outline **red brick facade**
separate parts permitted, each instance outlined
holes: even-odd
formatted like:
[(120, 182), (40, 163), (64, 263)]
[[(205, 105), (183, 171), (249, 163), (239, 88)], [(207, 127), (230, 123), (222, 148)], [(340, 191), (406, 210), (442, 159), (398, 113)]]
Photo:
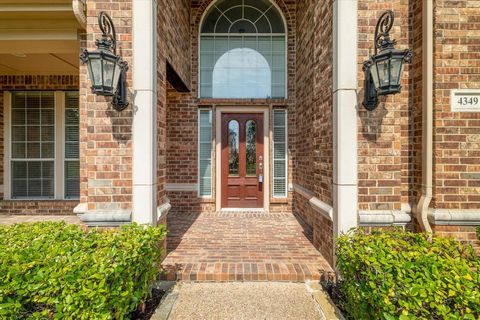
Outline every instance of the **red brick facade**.
[(450, 93), (451, 89), (480, 88), (480, 10), (477, 2), (464, 0), (455, 2), (442, 0), (436, 0), (435, 27), (434, 96), (434, 201), (433, 206), (437, 208), (454, 209), (480, 209), (480, 113), (470, 113), (450, 112)]
[[(360, 107), (359, 116), (359, 210), (400, 210), (403, 203), (415, 208), (420, 198), (422, 179), (422, 13), (422, 3), (417, 1), (370, 1), (359, 1), (358, 19), (359, 29), (359, 91), (363, 88), (363, 74), (361, 64), (373, 50), (373, 37), (376, 20), (383, 10), (390, 9), (395, 12), (395, 25), (392, 31), (393, 38), (397, 40), (397, 47), (404, 48), (410, 47), (414, 53), (413, 63), (404, 70), (402, 85), (402, 93), (382, 100), (375, 111), (369, 112)], [(478, 5), (471, 1), (447, 1), (439, 0), (434, 3), (434, 42), (433, 145), (434, 162), (433, 171), (433, 192), (432, 209), (447, 209), (459, 210), (480, 209), (478, 151), (480, 137), (479, 113), (450, 112), (450, 94), (452, 89), (480, 88), (479, 72), (478, 37), (480, 30)], [(434, 232), (441, 236), (453, 236), (463, 240), (475, 240), (473, 227), (432, 225)]]
[(157, 18), (159, 22), (157, 28), (158, 35), (157, 50), (157, 143), (158, 156), (157, 161), (157, 186), (158, 190), (157, 199), (158, 204), (168, 201), (165, 186), (168, 181), (167, 175), (168, 173), (168, 142), (167, 138), (168, 134), (168, 104), (169, 98), (167, 93), (166, 68), (166, 62), (171, 64), (175, 71), (187, 86), (190, 87), (190, 54), (191, 50), (190, 41), (190, 1), (185, 0), (177, 1), (173, 1), (163, 0), (158, 3), (158, 13)]
[[(200, 198), (194, 188), (198, 183), (198, 108), (210, 108), (214, 115), (217, 107), (231, 106), (241, 108), (260, 106), (268, 107), (270, 116), (274, 107), (288, 110), (288, 197), (279, 200), (269, 196), (268, 213), (294, 213), (312, 229), (312, 242), (328, 261), (333, 262), (333, 220), (312, 205), (312, 198), (334, 208), (333, 182), (334, 172), (334, 127), (333, 114), (334, 0), (273, 0), (285, 18), (287, 29), (287, 99), (198, 99), (199, 51), (199, 29), (203, 15), (214, 0), (159, 0), (157, 13), (156, 72), (157, 96), (156, 109), (157, 205), (170, 201), (174, 215), (198, 214), (217, 211), (216, 200), (215, 151), (212, 158), (213, 193), (211, 198)], [(358, 0), (358, 42), (357, 69), (358, 163), (352, 163), (358, 170), (358, 210), (371, 212), (409, 211), (419, 203), (422, 184), (422, 18), (422, 2), (415, 0)], [(134, 24), (132, 10), (133, 0), (88, 0), (87, 5), (87, 28), (79, 34), (81, 48), (93, 49), (100, 34), (97, 18), (100, 11), (106, 11), (112, 18), (116, 28), (118, 43), (117, 52), (130, 66), (127, 76), (130, 106), (122, 112), (115, 111), (104, 97), (92, 95), (86, 67), (82, 65), (77, 76), (0, 76), (0, 119), (3, 119), (3, 90), (49, 90), (80, 89), (80, 112), (81, 202), (87, 204), (89, 210), (132, 210), (133, 117), (134, 113), (132, 29)], [(450, 93), (452, 89), (471, 88), (480, 89), (480, 9), (474, 0), (435, 0), (434, 20), (434, 124), (433, 141), (434, 161), (433, 174), (434, 184), (432, 209), (480, 210), (480, 113), (459, 113), (450, 111)], [(400, 49), (412, 48), (414, 55), (412, 64), (406, 66), (402, 76), (402, 90), (400, 94), (380, 97), (378, 108), (369, 112), (361, 105), (364, 92), (363, 62), (373, 53), (375, 28), (379, 15), (389, 9), (395, 12), (395, 22), (391, 34)], [(76, 202), (0, 201), (0, 214), (71, 214)], [(474, 236), (472, 226), (434, 226), (434, 231), (441, 236), (452, 235), (468, 241)], [(168, 82), (167, 63), (188, 88), (190, 92), (180, 93)], [(3, 158), (3, 136), (0, 136), (0, 158)], [(3, 162), (0, 160), (0, 179), (3, 180)], [(213, 121), (213, 133), (218, 125)]]
[[(104, 97), (92, 94), (90, 89), (91, 85), (87, 75), (87, 69), (86, 65), (80, 65), (80, 157), (85, 160), (81, 162), (81, 203), (88, 203), (88, 210), (131, 210), (132, 190), (132, 104), (122, 112), (115, 111)], [(116, 1), (87, 1), (87, 16), (88, 22), (86, 32), (80, 46), (89, 50), (95, 50), (95, 40), (101, 37), (101, 33), (97, 19), (99, 12), (104, 11), (110, 15), (115, 26), (118, 40), (117, 53), (130, 64), (127, 74), (127, 84), (130, 89), (133, 69), (132, 62), (132, 2), (127, 0), (120, 0)]]
[[(401, 210), (401, 203), (408, 203), (408, 176), (406, 176), (410, 161), (408, 156), (409, 138), (408, 134), (409, 114), (410, 66), (406, 66), (402, 79), (402, 93), (393, 96), (381, 97), (377, 108), (373, 111), (368, 111), (360, 105), (363, 100), (359, 100), (358, 125), (358, 132), (359, 210)], [(387, 9), (393, 10), (395, 14), (395, 22), (391, 32), (391, 37), (397, 41), (397, 48), (407, 48), (411, 47), (409, 19), (409, 1), (389, 1), (360, 0), (358, 6), (358, 91), (361, 93), (359, 99), (363, 99), (364, 75), (362, 69), (363, 63), (373, 53), (374, 45), (373, 39), (378, 18)]]
[[(333, 1), (318, 1), (310, 0), (297, 3), (297, 17), (296, 38), (297, 42), (296, 63), (296, 96), (295, 117), (294, 176), (293, 183), (310, 191), (316, 197), (327, 204), (333, 207), (333, 116), (332, 112), (333, 102), (332, 84), (333, 70), (332, 64), (333, 44), (332, 24), (333, 10)], [(303, 194), (295, 191), (294, 198), (294, 211), (305, 220), (313, 230), (313, 243), (329, 261), (333, 261), (333, 227), (332, 222), (313, 209)]]
[[(167, 184), (197, 184), (197, 160), (198, 156), (197, 141), (197, 113), (199, 106), (213, 109), (217, 106), (238, 106), (239, 108), (253, 106), (286, 107), (288, 111), (289, 131), (290, 161), (289, 166), (290, 182), (293, 177), (292, 163), (294, 162), (294, 131), (295, 125), (294, 121), (296, 111), (294, 107), (295, 95), (295, 1), (289, 0), (278, 0), (276, 3), (284, 15), (287, 23), (288, 58), (288, 98), (250, 101), (229, 99), (198, 99), (198, 49), (199, 41), (198, 37), (201, 19), (206, 9), (214, 1), (207, 0), (203, 1), (191, 1), (190, 23), (190, 50), (191, 54), (190, 61), (183, 64), (191, 68), (191, 78), (182, 79), (190, 86), (191, 93), (178, 93), (171, 87), (167, 94), (167, 102), (168, 106), (167, 115)], [(216, 191), (214, 185), (212, 198), (205, 199), (199, 198), (197, 191), (170, 191), (166, 193), (172, 204), (172, 212), (190, 212), (193, 208), (194, 212), (209, 211), (215, 211), (215, 199)], [(278, 212), (291, 211), (292, 205), (291, 195), (283, 201), (271, 198), (269, 212)], [(186, 41), (185, 32), (182, 36), (183, 41)], [(214, 169), (215, 158), (211, 161)], [(215, 124), (213, 130), (215, 133)]]

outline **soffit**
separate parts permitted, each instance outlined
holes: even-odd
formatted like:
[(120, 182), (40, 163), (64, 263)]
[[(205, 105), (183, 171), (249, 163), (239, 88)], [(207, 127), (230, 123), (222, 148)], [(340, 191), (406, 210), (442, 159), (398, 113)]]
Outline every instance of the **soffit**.
[(83, 28), (82, 20), (85, 7), (82, 0), (0, 0), (0, 74), (4, 75), (17, 74), (78, 74), (79, 57), (79, 39), (78, 34)]

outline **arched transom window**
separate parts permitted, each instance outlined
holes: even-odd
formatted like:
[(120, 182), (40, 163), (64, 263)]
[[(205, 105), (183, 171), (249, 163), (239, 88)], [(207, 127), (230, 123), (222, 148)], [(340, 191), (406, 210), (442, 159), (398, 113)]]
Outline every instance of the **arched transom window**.
[(200, 97), (205, 98), (284, 98), (286, 94), (286, 39), (284, 22), (278, 9), (268, 0), (217, 0), (208, 10), (201, 25), (200, 46)]

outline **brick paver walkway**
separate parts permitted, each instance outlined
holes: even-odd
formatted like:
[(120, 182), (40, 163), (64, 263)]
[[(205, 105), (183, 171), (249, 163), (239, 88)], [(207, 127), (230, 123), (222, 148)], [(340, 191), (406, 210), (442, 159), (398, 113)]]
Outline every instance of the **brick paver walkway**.
[(168, 271), (166, 276), (168, 280), (199, 281), (292, 281), (319, 280), (326, 277), (333, 277), (333, 271), (328, 263), (323, 257), (313, 246), (311, 242), (311, 231), (291, 214), (248, 213), (230, 212), (232, 213), (198, 214), (172, 214), (168, 216), (168, 254), (163, 263), (164, 268)]

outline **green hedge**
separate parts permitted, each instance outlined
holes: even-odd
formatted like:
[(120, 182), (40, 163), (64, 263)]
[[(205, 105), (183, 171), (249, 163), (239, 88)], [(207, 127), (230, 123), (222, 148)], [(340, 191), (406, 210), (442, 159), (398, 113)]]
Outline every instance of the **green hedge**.
[(339, 288), (342, 298), (339, 306), (353, 319), (480, 319), (480, 261), (471, 248), (462, 245), (453, 239), (435, 238), (430, 242), (427, 235), (423, 234), (398, 231), (377, 231), (369, 235), (360, 230), (356, 230), (340, 237), (336, 243), (337, 264), (341, 277)]
[(149, 295), (149, 287), (160, 274), (161, 244), (165, 236), (165, 229), (161, 227), (142, 227), (137, 225), (125, 226), (116, 230), (100, 231), (93, 229), (87, 231), (78, 226), (51, 222), (49, 223), (19, 224), (11, 226), (0, 226), (0, 319), (123, 319), (141, 303)]

